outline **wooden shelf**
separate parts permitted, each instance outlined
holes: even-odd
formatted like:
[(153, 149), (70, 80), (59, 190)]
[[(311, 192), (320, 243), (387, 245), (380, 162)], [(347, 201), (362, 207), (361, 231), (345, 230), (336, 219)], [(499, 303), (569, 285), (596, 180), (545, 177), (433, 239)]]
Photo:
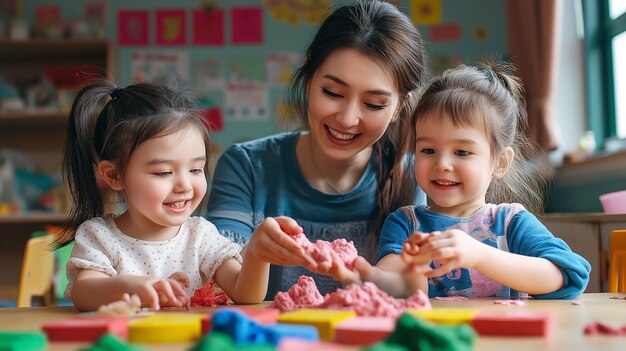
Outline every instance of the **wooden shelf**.
[(25, 110), (23, 111), (4, 111), (0, 112), (0, 126), (14, 126), (25, 125), (31, 128), (36, 125), (66, 124), (68, 119), (68, 113), (58, 111), (42, 110)]
[(4, 213), (0, 214), (0, 224), (28, 223), (32, 223), (53, 224), (62, 222), (66, 220), (68, 214), (56, 212), (32, 211), (32, 212)]

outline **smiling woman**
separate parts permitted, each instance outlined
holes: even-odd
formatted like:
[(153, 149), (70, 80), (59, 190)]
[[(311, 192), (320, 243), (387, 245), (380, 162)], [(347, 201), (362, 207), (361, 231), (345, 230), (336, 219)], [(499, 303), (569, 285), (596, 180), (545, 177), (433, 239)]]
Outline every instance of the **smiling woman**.
[[(425, 202), (423, 194), (416, 186), (406, 154), (408, 150), (408, 121), (412, 103), (411, 95), (423, 83), (423, 41), (409, 18), (388, 2), (365, 0), (337, 8), (324, 20), (306, 51), (303, 65), (295, 73), (287, 93), (291, 114), (300, 129), (232, 146), (221, 156), (214, 174), (207, 215), (223, 235), (243, 244), (247, 243), (253, 234), (259, 234), (259, 246), (267, 249), (267, 260), (275, 264), (291, 265), (287, 267), (272, 266), (267, 299), (272, 299), (276, 292), (287, 290), (301, 274), (314, 275), (322, 294), (333, 290), (340, 285), (328, 277), (316, 275), (299, 266), (307, 266), (307, 258), (289, 249), (292, 241), (289, 235), (304, 232), (309, 239), (331, 241), (341, 238), (353, 241), (360, 254), (371, 261), (376, 257), (380, 226), (386, 215), (400, 206)], [(317, 273), (329, 273), (319, 267)]]

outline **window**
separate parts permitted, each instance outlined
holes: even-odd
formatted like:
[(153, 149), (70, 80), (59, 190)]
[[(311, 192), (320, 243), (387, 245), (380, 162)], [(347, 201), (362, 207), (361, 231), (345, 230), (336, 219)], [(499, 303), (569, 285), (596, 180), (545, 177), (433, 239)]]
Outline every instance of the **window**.
[(608, 138), (626, 138), (626, 0), (583, 0), (586, 62), (586, 73), (588, 104), (588, 120), (589, 128), (594, 131), (600, 142), (604, 141)]

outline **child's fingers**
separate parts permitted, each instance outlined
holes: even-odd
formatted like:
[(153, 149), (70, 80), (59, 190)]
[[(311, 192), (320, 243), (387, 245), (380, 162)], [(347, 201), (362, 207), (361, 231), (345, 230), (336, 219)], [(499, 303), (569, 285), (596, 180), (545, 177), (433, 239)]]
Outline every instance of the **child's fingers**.
[(334, 260), (332, 264), (328, 273), (334, 279), (345, 284), (349, 284), (356, 283), (360, 282), (359, 273), (348, 269), (343, 262), (338, 260)]
[(184, 290), (183, 285), (179, 282), (174, 280), (169, 282), (174, 294), (181, 303), (182, 305), (184, 300), (187, 296), (187, 295)]
[(422, 265), (430, 263), (432, 261), (431, 254), (432, 253), (425, 253), (421, 251), (420, 252), (420, 253), (416, 255), (410, 255), (405, 253), (401, 253), (401, 258), (405, 263), (415, 265)]
[(454, 269), (459, 267), (459, 262), (457, 259), (453, 259), (448, 261), (444, 264), (430, 271), (425, 273), (426, 278), (427, 277), (435, 277), (443, 275), (453, 270)]
[(179, 307), (181, 306), (181, 302), (177, 298), (174, 293), (172, 287), (176, 282), (173, 280), (160, 280), (153, 284), (154, 288), (158, 291), (159, 301), (161, 305), (167, 305)]

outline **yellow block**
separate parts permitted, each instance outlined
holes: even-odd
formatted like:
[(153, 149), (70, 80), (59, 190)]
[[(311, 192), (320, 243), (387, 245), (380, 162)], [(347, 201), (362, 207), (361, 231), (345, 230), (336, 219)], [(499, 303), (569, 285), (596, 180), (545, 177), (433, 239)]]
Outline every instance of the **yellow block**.
[(333, 340), (335, 325), (345, 319), (355, 317), (356, 313), (354, 311), (319, 309), (302, 309), (285, 313), (280, 315), (278, 319), (279, 323), (295, 324), (302, 325), (311, 325), (317, 328), (320, 338), (326, 340)]
[(186, 342), (195, 341), (199, 339), (201, 335), (201, 320), (206, 315), (200, 314), (164, 313), (160, 313), (150, 316), (135, 320), (129, 322), (129, 330), (128, 341), (138, 343), (165, 343)]
[(418, 316), (431, 322), (450, 325), (455, 325), (463, 323), (469, 323), (480, 310), (474, 309), (448, 308), (436, 308), (431, 310), (422, 310), (410, 309), (406, 311), (413, 315)]

